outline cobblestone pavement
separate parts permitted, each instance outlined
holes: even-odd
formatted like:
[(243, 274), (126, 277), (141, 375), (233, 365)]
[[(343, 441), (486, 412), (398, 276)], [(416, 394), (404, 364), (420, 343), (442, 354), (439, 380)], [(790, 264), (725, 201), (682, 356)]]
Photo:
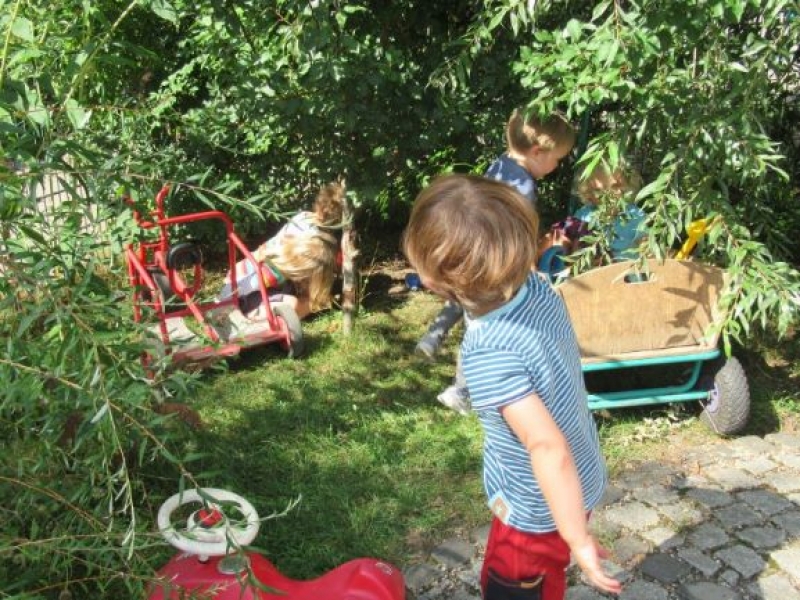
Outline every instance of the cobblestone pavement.
[[(724, 441), (715, 440), (688, 447), (674, 460), (640, 462), (613, 478), (602, 506), (594, 512), (592, 529), (614, 555), (607, 567), (625, 584), (620, 600), (800, 600), (800, 434), (776, 433), (763, 437), (750, 436)], [(404, 568), (409, 597), (418, 600), (478, 600), (480, 596), (477, 580), (489, 525), (471, 532), (470, 539), (449, 539), (434, 549), (427, 561)], [(607, 597), (582, 582), (578, 568), (570, 567), (567, 600), (601, 600)]]

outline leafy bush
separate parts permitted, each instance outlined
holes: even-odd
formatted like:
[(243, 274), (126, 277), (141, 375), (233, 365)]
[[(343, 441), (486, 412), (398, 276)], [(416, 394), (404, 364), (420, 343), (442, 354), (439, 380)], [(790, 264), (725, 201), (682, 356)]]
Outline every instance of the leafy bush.
[[(587, 126), (591, 142), (581, 164), (629, 156), (648, 182), (639, 197), (651, 217), (651, 251), (662, 254), (679, 243), (686, 225), (697, 217), (720, 216), (719, 224), (701, 243), (701, 256), (727, 267), (731, 274), (729, 338), (745, 339), (755, 326), (784, 331), (796, 315), (788, 298), (798, 295), (798, 131), (797, 17), (778, 0), (564, 3), (525, 0), (362, 2), (319, 1), (113, 0), (0, 2), (0, 123), (3, 157), (0, 163), (0, 377), (5, 383), (0, 405), (2, 504), (0, 579), (12, 583), (3, 590), (21, 597), (51, 597), (63, 589), (139, 597), (159, 550), (153, 550), (152, 507), (182, 479), (195, 481), (187, 466), (197, 454), (178, 422), (159, 413), (163, 401), (184, 399), (198, 380), (189, 374), (159, 372), (149, 381), (139, 364), (140, 337), (127, 308), (119, 256), (135, 229), (124, 196), (146, 211), (163, 182), (177, 182), (190, 194), (175, 196), (175, 212), (203, 205), (227, 207), (244, 233), (260, 233), (265, 216), (276, 217), (306, 204), (320, 183), (343, 175), (361, 209), (365, 237), (387, 223), (399, 230), (416, 191), (432, 176), (446, 170), (478, 170), (503, 149), (503, 125), (512, 108), (528, 102), (540, 110), (560, 109)], [(52, 215), (37, 205), (37, 184), (58, 172), (67, 198)], [(543, 185), (543, 207), (563, 214), (570, 172)]]

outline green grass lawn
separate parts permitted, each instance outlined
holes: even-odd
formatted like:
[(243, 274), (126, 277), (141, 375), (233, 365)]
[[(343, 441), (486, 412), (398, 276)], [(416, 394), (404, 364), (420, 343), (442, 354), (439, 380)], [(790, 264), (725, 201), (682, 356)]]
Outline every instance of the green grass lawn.
[[(288, 360), (277, 346), (255, 350), (232, 362), (227, 372), (208, 372), (203, 393), (189, 401), (200, 413), (205, 424), (194, 441), (206, 456), (192, 470), (209, 474), (202, 483), (234, 490), (249, 499), (263, 515), (281, 512), (296, 499), (300, 501), (282, 517), (265, 522), (255, 543), (290, 577), (311, 577), (353, 557), (373, 555), (404, 565), (424, 556), (432, 546), (452, 535), (462, 534), (489, 521), (481, 485), (481, 431), (475, 416), (462, 417), (440, 406), (434, 397), (451, 380), (460, 328), (449, 341), (439, 361), (432, 365), (413, 355), (413, 346), (441, 305), (429, 293), (386, 293), (392, 282), (385, 276), (381, 290), (367, 295), (353, 335), (345, 339), (340, 332), (341, 315), (335, 310), (304, 323), (307, 353), (301, 360)], [(659, 441), (678, 428), (690, 437), (711, 435), (698, 423), (695, 406), (630, 409), (597, 415), (611, 472), (630, 461), (660, 454)], [(798, 423), (797, 342), (763, 351), (750, 351), (744, 358), (755, 406), (750, 433), (762, 434)]]

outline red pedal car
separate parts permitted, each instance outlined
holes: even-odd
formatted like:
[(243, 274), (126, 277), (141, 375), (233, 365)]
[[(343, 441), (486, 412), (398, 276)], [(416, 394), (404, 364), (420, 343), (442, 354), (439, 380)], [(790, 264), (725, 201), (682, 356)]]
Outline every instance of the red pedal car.
[[(147, 600), (179, 600), (194, 591), (200, 597), (226, 600), (405, 600), (405, 587), (402, 575), (395, 567), (385, 562), (371, 558), (354, 559), (315, 579), (304, 581), (293, 580), (284, 576), (263, 556), (250, 552), (245, 553), (239, 549), (251, 543), (257, 535), (260, 522), (254, 507), (242, 497), (224, 490), (207, 488), (196, 490), (188, 490), (170, 497), (162, 506), (158, 514), (158, 527), (167, 540), (180, 551), (158, 573), (158, 580)], [(188, 515), (185, 525), (173, 525), (173, 514), (185, 504), (200, 504), (199, 508)]]
[(152, 322), (151, 330), (156, 341), (146, 360), (151, 361), (153, 356), (168, 355), (177, 363), (202, 363), (214, 358), (235, 356), (243, 349), (278, 342), (292, 358), (302, 353), (303, 339), (300, 321), (293, 308), (285, 304), (270, 304), (268, 290), (264, 282), (260, 280), (261, 308), (252, 316), (245, 316), (239, 309), (239, 292), (234, 279), (231, 297), (223, 300), (197, 298), (204, 281), (203, 254), (198, 243), (187, 241), (171, 244), (170, 236), (186, 228), (187, 224), (203, 221), (217, 221), (223, 225), (226, 237), (228, 272), (232, 272), (237, 261), (243, 258), (252, 261), (258, 270), (256, 261), (234, 230), (232, 220), (222, 211), (206, 211), (167, 217), (164, 204), (171, 188), (165, 185), (156, 196), (156, 209), (147, 217), (133, 213), (142, 231), (142, 239), (126, 248), (129, 281), (133, 290), (134, 318), (136, 322)]

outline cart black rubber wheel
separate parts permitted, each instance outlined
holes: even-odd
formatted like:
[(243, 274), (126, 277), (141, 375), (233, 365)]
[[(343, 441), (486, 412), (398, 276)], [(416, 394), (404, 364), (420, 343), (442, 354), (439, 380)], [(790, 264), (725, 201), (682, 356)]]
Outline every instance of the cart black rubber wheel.
[(304, 341), (301, 322), (295, 310), (287, 304), (275, 303), (271, 308), (276, 317), (285, 323), (289, 333), (289, 341), (286, 348), (289, 358), (297, 358), (303, 354), (304, 350)]
[(149, 269), (149, 272), (153, 278), (156, 285), (161, 293), (162, 301), (166, 303), (169, 300), (174, 296), (169, 280), (169, 277), (159, 269)]
[(703, 379), (703, 384), (708, 390), (708, 398), (702, 402), (704, 408), (700, 420), (713, 431), (720, 435), (728, 436), (739, 432), (745, 427), (749, 419), (750, 407), (750, 393), (746, 375), (739, 361), (734, 356), (727, 359), (723, 357), (710, 363), (707, 368), (707, 374)]

